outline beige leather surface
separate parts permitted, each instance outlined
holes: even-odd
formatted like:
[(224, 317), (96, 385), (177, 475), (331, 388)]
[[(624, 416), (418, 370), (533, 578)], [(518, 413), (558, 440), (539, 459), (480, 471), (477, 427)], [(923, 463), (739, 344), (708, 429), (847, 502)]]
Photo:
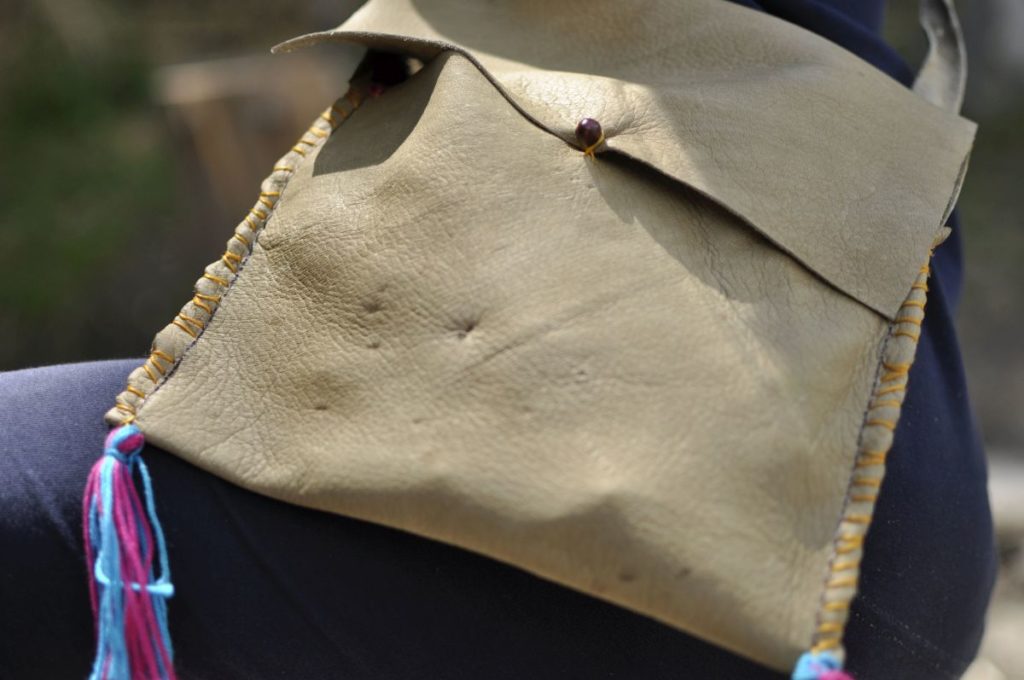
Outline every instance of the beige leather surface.
[(794, 25), (723, 0), (559, 0), (372, 0), (337, 30), (294, 39), (277, 48), (287, 50), (327, 41), (353, 41), (428, 56), (448, 47), (462, 50), (472, 57), (530, 118), (570, 143), (576, 123), (586, 115), (602, 121), (608, 147), (646, 163), (717, 200), (831, 283), (889, 317), (901, 304), (927, 251), (973, 139), (974, 125), (932, 105), (836, 45)]
[(393, 525), (465, 546), (672, 622), (765, 661), (785, 665), (807, 641), (884, 324), (878, 315), (827, 287), (720, 209), (636, 166), (607, 161), (594, 162), (524, 121), (465, 58), (444, 55), (406, 86), (364, 106), (293, 179), (253, 255), (205, 333), (174, 375), (142, 408), (139, 421), (151, 440), (228, 479), (279, 498)]
[[(413, 79), (364, 105), (298, 167), (237, 279), (174, 372), (142, 403), (137, 420), (151, 441), (227, 479), (273, 497), (394, 526), (474, 550), (641, 612), (783, 671), (809, 643), (866, 409), (890, 316), (907, 295), (959, 180), (973, 127), (890, 85), (850, 55), (777, 21), (718, 2), (665, 2), (648, 2), (644, 25), (613, 23), (601, 34), (552, 3), (493, 2), (543, 34), (516, 58), (557, 59), (562, 70), (641, 74), (643, 64), (666, 67), (641, 83), (528, 68), (501, 70), (506, 61), (430, 47), (432, 59)], [(581, 114), (600, 118), (610, 139), (595, 161), (565, 142)], [(490, 15), (474, 19), (501, 50), (522, 25)], [(463, 2), (388, 3), (433, 13), (434, 29)], [(706, 42), (701, 35), (727, 37), (735, 20), (749, 32), (741, 46)], [(383, 22), (373, 5), (353, 22)], [(415, 36), (417, 18), (393, 19)], [(625, 50), (614, 57), (607, 43), (620, 37)], [(576, 50), (588, 51), (590, 62), (569, 62)], [(560, 48), (559, 29), (578, 41)], [(649, 32), (642, 52), (628, 50)], [(614, 14), (615, 3), (590, 2)]]

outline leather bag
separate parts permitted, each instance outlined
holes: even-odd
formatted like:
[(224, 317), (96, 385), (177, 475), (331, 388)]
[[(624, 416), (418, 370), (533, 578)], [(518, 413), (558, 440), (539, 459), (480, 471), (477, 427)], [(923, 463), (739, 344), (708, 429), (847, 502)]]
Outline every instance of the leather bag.
[[(838, 652), (862, 550), (925, 309), (927, 264), (961, 184), (975, 126), (956, 115), (963, 83), (949, 77), (950, 47), (939, 45), (920, 95), (907, 90), (841, 48), (784, 21), (719, 0), (563, 0), (372, 0), (339, 29), (296, 39), (281, 50), (340, 40), (417, 58), (423, 68), (382, 94), (356, 83), (279, 162), (221, 258), (198, 280), (196, 296), (155, 340), (152, 352), (107, 417), (115, 423), (134, 418), (153, 443), (227, 480), (285, 501), (385, 524), (475, 551), (663, 621), (769, 666), (786, 670), (809, 645)], [(584, 149), (574, 130), (588, 116), (600, 123), (604, 139)]]

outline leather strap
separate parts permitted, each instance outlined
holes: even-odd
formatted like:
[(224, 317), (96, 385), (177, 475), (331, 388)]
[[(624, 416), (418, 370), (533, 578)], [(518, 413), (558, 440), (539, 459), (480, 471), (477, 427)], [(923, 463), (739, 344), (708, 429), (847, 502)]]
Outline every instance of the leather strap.
[(914, 91), (930, 102), (947, 111), (958, 113), (962, 106), (966, 84), (967, 64), (966, 52), (960, 23), (952, 0), (921, 0), (919, 10), (920, 22), (928, 38), (929, 50), (913, 86)]

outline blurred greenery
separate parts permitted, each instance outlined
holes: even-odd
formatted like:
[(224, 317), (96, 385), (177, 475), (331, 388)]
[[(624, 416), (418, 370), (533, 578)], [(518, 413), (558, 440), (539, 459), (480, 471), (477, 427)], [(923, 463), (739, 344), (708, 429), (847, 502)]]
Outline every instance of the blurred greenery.
[(5, 284), (0, 290), (0, 308), (23, 324), (34, 324), (61, 311), (70, 296), (75, 296), (98, 271), (117, 267), (125, 238), (141, 227), (152, 228), (149, 216), (166, 211), (172, 199), (172, 156), (162, 135), (154, 133), (148, 84), (149, 67), (140, 50), (125, 46), (90, 59), (75, 59), (50, 32), (32, 31), (13, 63), (7, 66), (8, 79), (0, 108), (0, 146), (7, 157), (0, 180), (0, 233), (4, 234), (0, 258)]
[[(241, 5), (233, 0), (162, 2), (155, 0), (16, 0), (5, 5), (0, 27), (0, 267), (4, 283), (0, 290), (0, 370), (61, 362), (144, 355), (155, 331), (163, 327), (188, 296), (193, 281), (224, 243), (239, 212), (229, 216), (210, 186), (191, 140), (159, 97), (157, 73), (163, 65), (241, 54), (263, 54), (280, 39), (336, 23), (355, 3), (339, 0), (322, 9), (315, 1), (283, 4), (265, 1)], [(269, 167), (239, 167), (251, 158), (226, 159), (240, 180), (260, 177)], [(272, 102), (243, 112), (252, 132), (251, 119), (276, 121)], [(245, 139), (253, 147), (266, 146), (266, 138)], [(269, 157), (275, 158), (284, 146), (275, 143)], [(288, 140), (299, 132), (287, 129)]]

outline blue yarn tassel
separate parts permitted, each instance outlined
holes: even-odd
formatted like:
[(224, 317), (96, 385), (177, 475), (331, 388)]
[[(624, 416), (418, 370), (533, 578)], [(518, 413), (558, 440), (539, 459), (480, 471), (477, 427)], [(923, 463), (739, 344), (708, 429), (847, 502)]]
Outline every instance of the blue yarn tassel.
[[(130, 424), (114, 429), (107, 438), (103, 457), (95, 464), (90, 474), (83, 502), (84, 535), (90, 576), (90, 592), (96, 624), (97, 650), (89, 680), (174, 680), (173, 653), (167, 623), (167, 599), (173, 595), (165, 539), (155, 508), (151, 478), (147, 467), (139, 455), (146, 441), (137, 426)], [(142, 483), (144, 501), (140, 499), (134, 481), (136, 471)], [(159, 578), (155, 578), (154, 555), (158, 560)]]
[(827, 651), (813, 652), (802, 654), (795, 668), (791, 680), (852, 680), (851, 676), (842, 671), (843, 664), (837, 656)]

